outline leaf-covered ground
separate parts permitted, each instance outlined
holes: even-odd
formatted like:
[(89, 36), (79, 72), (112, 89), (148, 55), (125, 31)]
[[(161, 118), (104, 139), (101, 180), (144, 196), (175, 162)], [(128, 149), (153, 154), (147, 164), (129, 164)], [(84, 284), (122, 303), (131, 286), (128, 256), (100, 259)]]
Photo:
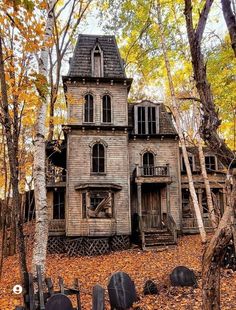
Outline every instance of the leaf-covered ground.
[[(113, 253), (108, 255), (93, 257), (85, 257), (69, 258), (64, 256), (54, 255), (48, 255), (47, 264), (47, 276), (50, 276), (55, 281), (58, 276), (62, 276), (67, 286), (71, 286), (74, 278), (79, 278), (81, 290), (82, 309), (91, 309), (91, 296), (92, 286), (98, 283), (106, 288), (110, 275), (117, 271), (123, 271), (129, 274), (135, 283), (140, 300), (137, 305), (143, 310), (154, 309), (175, 309), (179, 310), (184, 309), (202, 309), (201, 304), (201, 276), (200, 278), (202, 248), (199, 236), (187, 236), (179, 239), (178, 246), (161, 252), (154, 251), (144, 252), (136, 249), (127, 251)], [(19, 270), (16, 256), (7, 259), (4, 264), (3, 275), (0, 286), (0, 310), (13, 310), (16, 305), (21, 303), (20, 297), (13, 294), (12, 289), (14, 285), (19, 283)], [(198, 277), (199, 288), (195, 289), (191, 288), (179, 288), (171, 287), (169, 281), (169, 275), (173, 268), (179, 265), (184, 265), (193, 269), (197, 273)], [(233, 273), (229, 270), (222, 270), (221, 294), (222, 304), (222, 310), (236, 309), (236, 272)], [(159, 289), (159, 295), (153, 296), (143, 296), (142, 291), (144, 283), (147, 279), (151, 279), (155, 281)]]

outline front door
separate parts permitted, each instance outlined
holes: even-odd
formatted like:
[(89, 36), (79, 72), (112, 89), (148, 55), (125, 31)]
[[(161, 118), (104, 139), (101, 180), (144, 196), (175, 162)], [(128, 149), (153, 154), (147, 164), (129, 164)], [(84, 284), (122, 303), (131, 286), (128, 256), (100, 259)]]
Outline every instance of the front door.
[(142, 213), (143, 227), (144, 229), (148, 229), (161, 228), (161, 208), (160, 189), (154, 184), (143, 184), (142, 189)]

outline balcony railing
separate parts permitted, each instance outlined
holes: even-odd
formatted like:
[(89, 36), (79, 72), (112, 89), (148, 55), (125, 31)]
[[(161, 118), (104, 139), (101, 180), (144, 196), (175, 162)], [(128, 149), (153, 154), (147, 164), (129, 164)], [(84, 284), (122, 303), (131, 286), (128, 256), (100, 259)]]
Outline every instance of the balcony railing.
[(46, 177), (47, 181), (47, 183), (54, 184), (64, 182), (66, 182), (66, 170), (64, 168), (60, 167), (50, 164), (47, 167)]
[(164, 176), (165, 177), (169, 176), (169, 165), (164, 165), (166, 166), (137, 166), (136, 169), (136, 176), (139, 177), (139, 176), (144, 177), (160, 177)]

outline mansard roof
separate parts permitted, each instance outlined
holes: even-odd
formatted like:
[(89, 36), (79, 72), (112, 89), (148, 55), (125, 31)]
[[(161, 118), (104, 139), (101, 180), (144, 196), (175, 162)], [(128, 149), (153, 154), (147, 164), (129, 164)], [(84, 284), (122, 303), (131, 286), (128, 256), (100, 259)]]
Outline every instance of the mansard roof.
[(160, 114), (159, 115), (159, 134), (164, 135), (177, 135), (177, 132), (174, 126), (171, 118), (171, 114), (167, 112), (167, 111), (163, 103), (162, 102), (156, 103), (153, 102), (149, 100), (143, 100), (143, 101), (135, 103), (129, 103), (128, 106), (128, 111), (129, 115), (128, 116), (129, 126), (133, 126), (134, 128), (134, 106), (137, 105), (144, 105), (148, 104), (153, 105), (158, 105)]
[(69, 69), (68, 76), (73, 77), (92, 77), (92, 64), (91, 53), (94, 48), (97, 44), (103, 53), (104, 73), (104, 77), (111, 78), (126, 78), (123, 61), (120, 56), (116, 41), (115, 36), (99, 35), (84, 35), (80, 34), (77, 41), (73, 56), (71, 60)]

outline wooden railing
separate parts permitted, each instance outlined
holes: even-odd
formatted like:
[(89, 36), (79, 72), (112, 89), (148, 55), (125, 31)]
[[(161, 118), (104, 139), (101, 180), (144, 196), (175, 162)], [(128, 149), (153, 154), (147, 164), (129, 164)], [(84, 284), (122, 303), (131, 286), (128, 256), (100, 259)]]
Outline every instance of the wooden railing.
[(62, 182), (66, 182), (66, 170), (64, 168), (60, 167), (50, 164), (48, 164), (46, 173), (46, 177), (47, 183), (54, 184)]
[(164, 165), (166, 166), (137, 166), (136, 169), (136, 176), (139, 177), (139, 176), (146, 177), (152, 176), (153, 177), (160, 177), (165, 176), (163, 177), (169, 176), (169, 165)]
[(49, 231), (52, 232), (64, 232), (65, 230), (65, 219), (52, 219), (54, 220), (50, 220), (49, 227)]
[(174, 238), (175, 243), (177, 239), (177, 229), (176, 224), (173, 218), (170, 214), (165, 214), (165, 217), (163, 217), (163, 220), (169, 231), (170, 231)]

